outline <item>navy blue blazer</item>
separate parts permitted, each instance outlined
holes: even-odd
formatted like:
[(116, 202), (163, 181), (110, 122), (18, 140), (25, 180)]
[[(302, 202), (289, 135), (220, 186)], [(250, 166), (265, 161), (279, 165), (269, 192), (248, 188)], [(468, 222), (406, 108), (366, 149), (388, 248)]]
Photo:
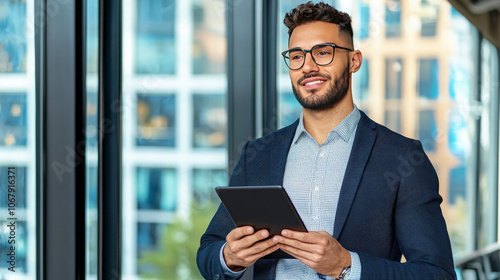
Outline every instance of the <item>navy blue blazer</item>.
[[(453, 263), (450, 241), (440, 206), (442, 199), (438, 192), (438, 178), (419, 141), (406, 138), (374, 122), (362, 112), (341, 189), (334, 227), (333, 237), (337, 239), (344, 248), (359, 255), (362, 268), (361, 279), (393, 279), (397, 280), (420, 279), (456, 279)], [(258, 139), (247, 142), (243, 148), (241, 157), (231, 176), (230, 185), (282, 185), (288, 152), (298, 124), (298, 121), (289, 126)], [(221, 205), (201, 238), (201, 243), (197, 256), (197, 264), (204, 279), (225, 279), (219, 258), (219, 253), (227, 235), (235, 226), (224, 206)], [(254, 264), (254, 279), (274, 279), (277, 260), (271, 259), (261, 259)], [(406, 259), (406, 263), (399, 263), (403, 254)]]

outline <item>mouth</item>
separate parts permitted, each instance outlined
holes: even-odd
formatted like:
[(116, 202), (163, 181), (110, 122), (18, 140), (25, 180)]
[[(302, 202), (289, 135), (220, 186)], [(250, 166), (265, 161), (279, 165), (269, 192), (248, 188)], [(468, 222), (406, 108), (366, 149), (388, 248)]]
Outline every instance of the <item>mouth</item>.
[(320, 77), (313, 77), (311, 78), (307, 78), (302, 80), (299, 84), (305, 88), (308, 89), (316, 89), (322, 86), (327, 80), (326, 78)]

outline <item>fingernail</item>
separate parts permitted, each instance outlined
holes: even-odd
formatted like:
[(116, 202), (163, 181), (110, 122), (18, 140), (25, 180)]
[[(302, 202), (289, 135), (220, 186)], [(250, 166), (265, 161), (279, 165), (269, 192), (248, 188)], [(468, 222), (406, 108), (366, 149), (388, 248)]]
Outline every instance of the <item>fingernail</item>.
[(274, 237), (273, 240), (274, 243), (278, 243), (278, 238)]
[(261, 233), (263, 237), (267, 237), (269, 235), (267, 231), (264, 231)]
[(248, 228), (247, 231), (247, 233), (252, 233), (252, 228)]
[(282, 235), (286, 236), (288, 233), (285, 229), (282, 233)]

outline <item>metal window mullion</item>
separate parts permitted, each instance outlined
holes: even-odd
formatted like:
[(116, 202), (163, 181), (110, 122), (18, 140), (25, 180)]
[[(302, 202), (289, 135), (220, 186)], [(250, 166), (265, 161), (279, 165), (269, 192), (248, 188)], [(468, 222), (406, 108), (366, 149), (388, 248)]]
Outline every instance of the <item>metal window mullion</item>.
[[(474, 240), (474, 250), (478, 250), (480, 247), (480, 241), (483, 219), (481, 212), (481, 208), (482, 202), (480, 188), (481, 160), (481, 129), (482, 131), (481, 122), (481, 115), (478, 115), (474, 123), (476, 128), (473, 143), (475, 144), (473, 148), (474, 153), (473, 157), (475, 161), (474, 180), (475, 197), (474, 198), (475, 202), (474, 209), (474, 230), (473, 234)], [(482, 57), (482, 48), (481, 44), (482, 36), (477, 30), (477, 35), (474, 48), (476, 74), (475, 91), (473, 94), (474, 102), (481, 103), (481, 91), (482, 69), (481, 65)]]
[(262, 71), (258, 71), (262, 74), (263, 111), (262, 109), (263, 117), (263, 133), (264, 135), (276, 130), (278, 126), (278, 117), (277, 78), (277, 44), (278, 36), (277, 32), (278, 28), (277, 23), (278, 25), (278, 1), (264, 1), (262, 14), (263, 14), (262, 34), (263, 38), (262, 43), (263, 62), (259, 65), (263, 65)]
[[(492, 142), (491, 146), (493, 149), (492, 153), (494, 158), (494, 165), (492, 169), (493, 172), (492, 177), (493, 183), (492, 181), (493, 193), (491, 196), (493, 198), (498, 198), (499, 192), (499, 166), (500, 158), (499, 160), (500, 141), (499, 136), (500, 138), (500, 98), (500, 47), (496, 48), (497, 55), (496, 68), (494, 69), (496, 72), (496, 76), (492, 76), (492, 81), (491, 88), (492, 92), (491, 95), (492, 111), (490, 115), (492, 119), (491, 118), (492, 126), (491, 124), (492, 130), (491, 134), (492, 136)], [(498, 230), (499, 225), (498, 221), (499, 209), (499, 203), (498, 199), (493, 199), (493, 218), (491, 222), (495, 224), (494, 231), (494, 241), (499, 242), (498, 235), (499, 231)]]
[(44, 12), (45, 4), (42, 0), (35, 3), (35, 18), (39, 24), (34, 24), (35, 32), (35, 67), (36, 115), (36, 155), (36, 215), (36, 235), (38, 242), (36, 242), (36, 279), (43, 280), (45, 274), (43, 253), (45, 246), (45, 234), (44, 217), (45, 201), (43, 188), (46, 181), (45, 171), (45, 140), (46, 136), (44, 128), (45, 116), (44, 112), (46, 85), (44, 77), (45, 73), (46, 57), (45, 39), (46, 29), (46, 15)]
[(249, 1), (226, 0), (227, 18), (226, 26), (228, 47), (227, 67), (228, 83), (227, 92), (228, 124), (228, 170), (230, 175), (240, 156), (242, 145), (247, 141), (255, 137), (255, 120), (256, 116), (255, 103), (255, 14), (255, 1)]
[(121, 1), (100, 0), (99, 5), (99, 88), (98, 93), (99, 99), (98, 120), (99, 126), (98, 137), (99, 141), (98, 152), (98, 270), (98, 280), (116, 280), (121, 279), (121, 228), (122, 224), (121, 217), (121, 131), (121, 22)]
[(60, 4), (45, 0), (36, 3), (36, 41), (37, 141), (37, 220), (39, 227), (37, 234), (38, 240), (37, 251), (37, 279), (83, 279), (85, 275), (85, 142), (85, 49), (85, 24), (84, 1), (76, 1)]

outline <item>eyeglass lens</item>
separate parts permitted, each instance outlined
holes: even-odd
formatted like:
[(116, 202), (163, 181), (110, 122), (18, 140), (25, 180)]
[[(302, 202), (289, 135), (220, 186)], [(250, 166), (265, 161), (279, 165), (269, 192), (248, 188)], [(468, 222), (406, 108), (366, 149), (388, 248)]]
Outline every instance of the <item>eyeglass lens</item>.
[[(312, 48), (309, 52), (310, 52), (316, 64), (321, 65), (325, 65), (330, 64), (333, 60), (335, 48), (328, 45), (317, 45)], [(297, 49), (289, 51), (288, 58), (284, 58), (289, 66), (293, 71), (302, 67), (305, 61), (305, 55), (306, 51), (301, 49)]]

